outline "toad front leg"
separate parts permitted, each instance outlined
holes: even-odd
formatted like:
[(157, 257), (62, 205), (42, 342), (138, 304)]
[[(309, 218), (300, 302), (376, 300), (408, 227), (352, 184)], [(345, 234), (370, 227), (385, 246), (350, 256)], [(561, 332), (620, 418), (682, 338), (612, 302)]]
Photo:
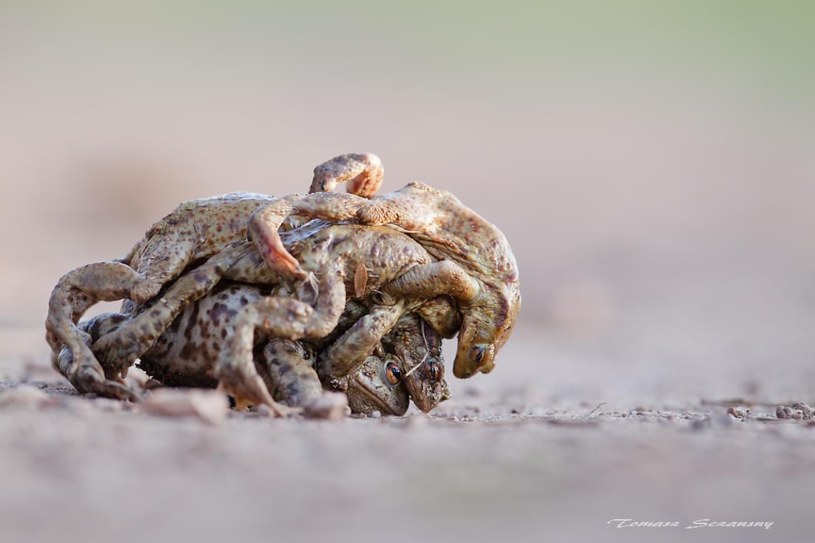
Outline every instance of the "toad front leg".
[(344, 378), (358, 368), (365, 360), (380, 344), (382, 339), (393, 327), (405, 311), (404, 304), (399, 303), (389, 306), (374, 306), (369, 313), (360, 318), (323, 353), (319, 362), (320, 373), (334, 379)]

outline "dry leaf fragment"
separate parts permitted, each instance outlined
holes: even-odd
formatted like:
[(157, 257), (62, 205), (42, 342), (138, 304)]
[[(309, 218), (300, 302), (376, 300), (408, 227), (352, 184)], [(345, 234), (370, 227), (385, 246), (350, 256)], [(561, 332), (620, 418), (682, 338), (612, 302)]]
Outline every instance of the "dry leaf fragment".
[(368, 276), (367, 269), (364, 264), (360, 262), (357, 267), (354, 278), (355, 297), (360, 298), (364, 296), (366, 289)]

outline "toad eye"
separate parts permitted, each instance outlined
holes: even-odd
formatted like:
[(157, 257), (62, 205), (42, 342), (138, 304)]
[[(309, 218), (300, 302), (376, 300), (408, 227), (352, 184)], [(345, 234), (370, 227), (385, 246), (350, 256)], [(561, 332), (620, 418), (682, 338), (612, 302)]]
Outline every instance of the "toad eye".
[(401, 370), (398, 365), (392, 362), (388, 362), (385, 367), (385, 374), (388, 382), (392, 385), (396, 385), (400, 383), (402, 379), (402, 374)]
[(439, 364), (435, 362), (428, 362), (426, 365), (426, 370), (430, 380), (437, 381), (441, 380), (443, 374), (443, 370)]
[(484, 356), (485, 352), (484, 350), (480, 348), (476, 348), (475, 351), (475, 359), (477, 363), (481, 362)]

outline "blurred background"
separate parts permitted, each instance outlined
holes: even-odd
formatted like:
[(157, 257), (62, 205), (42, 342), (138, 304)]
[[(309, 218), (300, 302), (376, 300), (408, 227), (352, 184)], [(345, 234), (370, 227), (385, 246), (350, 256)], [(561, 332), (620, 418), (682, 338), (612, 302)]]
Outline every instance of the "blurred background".
[[(0, 378), (17, 379), (19, 366), (48, 364), (43, 325), (49, 291), (61, 275), (77, 265), (124, 255), (150, 225), (184, 200), (238, 190), (278, 194), (307, 191), (313, 166), (342, 152), (376, 152), (386, 165), (385, 191), (417, 179), (450, 191), (505, 231), (520, 264), (524, 305), (517, 330), (490, 375), (451, 383), (456, 399), (438, 410), (442, 417), (503, 417), (563, 407), (573, 413), (655, 406), (695, 406), (700, 399), (745, 396), (773, 401), (811, 399), (815, 376), (815, 212), (815, 4), (808, 2), (709, 1), (297, 2), (138, 2), (1, 0), (0, 22)], [(776, 532), (718, 532), (724, 540), (802, 540), (812, 501), (812, 460), (777, 430), (769, 441), (765, 433), (691, 434), (611, 425), (590, 433), (544, 426), (432, 425), (418, 433), (374, 422), (266, 426), (238, 420), (218, 431), (105, 414), (84, 427), (84, 419), (52, 411), (44, 418), (3, 418), (21, 448), (5, 450), (3, 485), (16, 491), (0, 500), (17, 542), (36, 525), (46, 540), (66, 525), (60, 537), (84, 542), (94, 534), (162, 532), (184, 533), (190, 525), (214, 538), (236, 534), (228, 519), (241, 521), (244, 534), (272, 534), (265, 515), (278, 510), (284, 531), (332, 537), (335, 526), (363, 527), (356, 540), (406, 539), (411, 529), (431, 538), (440, 524), (448, 534), (506, 536), (538, 541), (546, 528), (559, 535), (611, 536), (605, 520), (776, 520)], [(652, 541), (656, 532), (613, 532), (626, 541)], [(658, 533), (662, 540), (688, 540), (676, 531)], [(115, 508), (107, 497), (122, 489)]]
[[(77, 265), (123, 255), (148, 227), (182, 200), (241, 190), (277, 194), (307, 190), (313, 167), (329, 157), (351, 151), (375, 152), (386, 164), (386, 191), (417, 179), (448, 190), (502, 228), (513, 245), (522, 273), (524, 304), (518, 336), (535, 338), (536, 363), (516, 372), (557, 372), (593, 357), (598, 365), (670, 390), (679, 377), (698, 387), (727, 359), (738, 360), (742, 382), (778, 374), (778, 364), (813, 381), (815, 302), (813, 239), (815, 182), (815, 63), (814, 7), (806, 2), (463, 2), (357, 3), (265, 2), (6, 2), (0, 3), (0, 245), (0, 323), (7, 345), (34, 330), (32, 353), (42, 356), (40, 335), (48, 294), (59, 276)], [(585, 383), (581, 369), (566, 378)]]

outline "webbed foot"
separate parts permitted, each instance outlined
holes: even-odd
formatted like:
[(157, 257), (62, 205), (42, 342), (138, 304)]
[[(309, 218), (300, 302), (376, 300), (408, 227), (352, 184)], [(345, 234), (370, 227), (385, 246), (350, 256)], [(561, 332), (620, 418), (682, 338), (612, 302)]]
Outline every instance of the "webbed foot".
[[(120, 382), (107, 378), (102, 367), (93, 356), (89, 348), (81, 350), (78, 357), (75, 359), (70, 348), (64, 346), (58, 357), (58, 365), (60, 370), (80, 393), (87, 394), (95, 394), (102, 397), (138, 402), (140, 398), (138, 394)], [(92, 341), (89, 334), (86, 341)]]
[(80, 392), (94, 394), (102, 397), (135, 402), (141, 401), (139, 395), (125, 385), (116, 381), (110, 380), (105, 378), (104, 374), (89, 366), (80, 366), (77, 370), (73, 377), (69, 379), (73, 386)]
[(366, 198), (370, 198), (377, 192), (383, 181), (384, 171), (381, 161), (376, 155), (367, 153), (363, 154), (346, 154), (335, 157), (317, 166), (314, 170), (314, 175), (309, 193), (322, 192), (331, 192), (338, 184), (347, 183), (347, 192)]

